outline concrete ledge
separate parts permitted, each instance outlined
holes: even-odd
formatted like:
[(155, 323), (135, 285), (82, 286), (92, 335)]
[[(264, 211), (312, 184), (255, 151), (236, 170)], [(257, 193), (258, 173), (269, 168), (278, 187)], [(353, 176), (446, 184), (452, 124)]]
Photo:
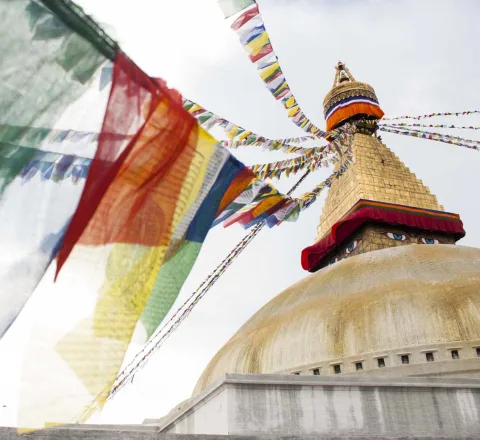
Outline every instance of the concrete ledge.
[(161, 432), (183, 434), (264, 435), (270, 433), (280, 435), (317, 435), (323, 438), (375, 437), (382, 438), (420, 438), (435, 437), (458, 438), (472, 436), (480, 438), (480, 382), (476, 379), (457, 378), (419, 377), (323, 376), (271, 375), (250, 375), (228, 374), (158, 422)]
[(371, 387), (420, 387), (429, 388), (433, 387), (446, 388), (480, 388), (480, 381), (476, 379), (423, 377), (400, 377), (396, 378), (368, 376), (302, 376), (287, 374), (225, 374), (202, 392), (189, 400), (180, 408), (172, 410), (169, 414), (157, 420), (151, 419), (145, 420), (144, 424), (161, 426), (162, 430), (174, 420), (190, 411), (199, 404), (205, 404), (219, 393), (228, 385), (254, 385), (265, 386), (269, 385), (284, 386), (298, 385), (303, 386), (339, 386), (350, 387), (354, 386)]
[(340, 375), (332, 376), (307, 376), (287, 374), (253, 374), (249, 375), (233, 374), (226, 374), (199, 396), (203, 395), (206, 391), (209, 395), (216, 388), (224, 384), (228, 384), (285, 385), (291, 385), (324, 386), (333, 385), (337, 386), (386, 387), (407, 387), (436, 388), (475, 388), (480, 389), (480, 381), (477, 379), (442, 377), (399, 377), (395, 378), (389, 377), (363, 376), (344, 376)]

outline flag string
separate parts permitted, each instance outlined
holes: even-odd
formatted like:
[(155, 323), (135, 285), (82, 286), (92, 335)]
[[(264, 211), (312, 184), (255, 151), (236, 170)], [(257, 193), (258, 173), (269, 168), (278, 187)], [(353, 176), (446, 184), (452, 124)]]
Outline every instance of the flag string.
[(463, 116), (475, 114), (480, 114), (480, 110), (473, 110), (469, 111), (455, 112), (450, 112), (434, 113), (416, 116), (410, 116), (408, 115), (392, 117), (384, 117), (380, 120), (382, 121), (398, 120), (405, 119), (416, 119), (418, 120), (428, 118), (443, 116)]
[(389, 124), (378, 124), (383, 126), (383, 125), (391, 127), (409, 127), (432, 128), (446, 128), (451, 129), (472, 130), (480, 130), (480, 126), (459, 126), (447, 124), (425, 124), (411, 123), (413, 124), (405, 123), (393, 123)]
[(408, 131), (405, 129), (395, 129), (384, 126), (379, 126), (378, 130), (390, 133), (403, 135), (432, 140), (454, 145), (460, 146), (471, 149), (478, 150), (480, 149), (479, 146), (466, 142), (473, 142), (470, 140), (461, 138), (453, 137), (444, 134), (427, 132), (415, 131)]

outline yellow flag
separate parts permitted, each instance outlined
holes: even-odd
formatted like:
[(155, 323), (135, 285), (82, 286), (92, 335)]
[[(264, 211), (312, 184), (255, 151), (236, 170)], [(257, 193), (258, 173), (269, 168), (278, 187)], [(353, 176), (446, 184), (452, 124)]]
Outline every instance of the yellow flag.
[(254, 56), (258, 54), (262, 48), (268, 44), (269, 42), (269, 37), (267, 32), (263, 32), (263, 33), (249, 43), (244, 46), (249, 54)]
[(252, 134), (252, 132), (246, 131), (240, 135), (237, 139), (237, 141), (241, 142), (242, 141)]
[(232, 140), (233, 140), (238, 131), (240, 127), (238, 126), (234, 126), (231, 130), (231, 131), (227, 133), (227, 137)]
[(300, 110), (298, 105), (293, 106), (288, 112), (288, 117), (294, 117), (299, 111)]
[(196, 104), (194, 104), (188, 111), (190, 112), (188, 113), (193, 113), (199, 110), (203, 109), (200, 105)]
[(286, 109), (293, 107), (295, 104), (296, 106), (296, 101), (294, 97), (292, 95), (285, 103), (285, 108), (288, 108)]
[(262, 79), (265, 81), (278, 69), (281, 67), (277, 61), (270, 66), (264, 68), (258, 71)]

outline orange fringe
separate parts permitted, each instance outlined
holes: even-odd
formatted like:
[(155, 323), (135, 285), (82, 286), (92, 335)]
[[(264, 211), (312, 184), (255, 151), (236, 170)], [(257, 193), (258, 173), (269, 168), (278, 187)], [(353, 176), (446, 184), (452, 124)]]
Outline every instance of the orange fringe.
[(353, 103), (345, 107), (342, 107), (336, 110), (326, 121), (326, 130), (329, 131), (336, 127), (340, 123), (351, 117), (359, 114), (363, 114), (376, 117), (381, 118), (383, 117), (384, 113), (379, 107), (371, 104), (365, 103)]

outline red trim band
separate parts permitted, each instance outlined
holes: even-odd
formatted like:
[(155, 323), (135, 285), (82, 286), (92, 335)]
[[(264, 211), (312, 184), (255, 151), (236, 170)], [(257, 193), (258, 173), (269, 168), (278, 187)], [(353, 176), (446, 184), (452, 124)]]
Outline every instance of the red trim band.
[(319, 241), (303, 250), (301, 256), (301, 261), (303, 269), (314, 272), (320, 268), (322, 260), (354, 232), (367, 223), (380, 223), (407, 227), (434, 232), (439, 232), (451, 235), (457, 240), (465, 236), (465, 232), (462, 222), (457, 214), (398, 205), (364, 200), (360, 200), (342, 219), (333, 226), (329, 234)]

